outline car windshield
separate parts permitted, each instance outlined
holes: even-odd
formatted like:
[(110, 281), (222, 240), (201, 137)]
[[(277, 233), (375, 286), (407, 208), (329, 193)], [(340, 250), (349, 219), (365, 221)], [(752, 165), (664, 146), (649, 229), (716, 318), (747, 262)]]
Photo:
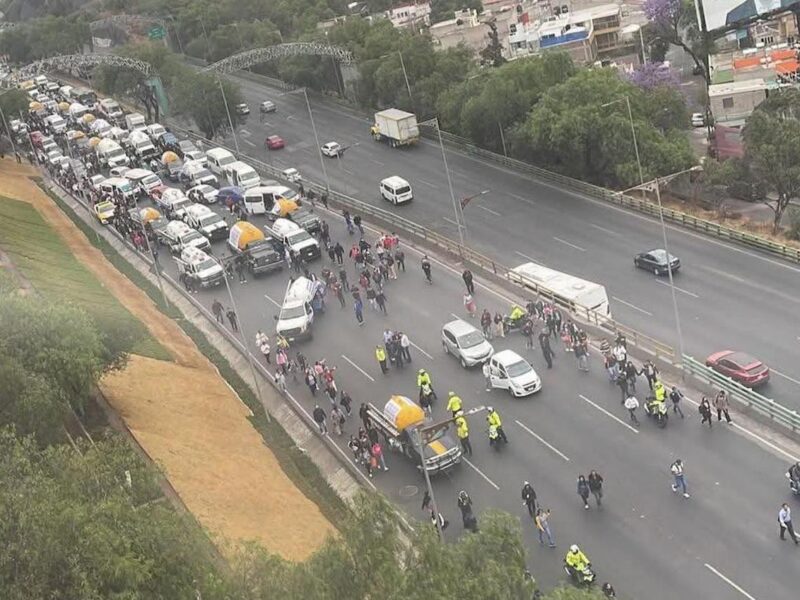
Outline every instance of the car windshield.
[(483, 335), (479, 331), (475, 330), (468, 333), (457, 338), (457, 342), (459, 347), (464, 349), (468, 349), (476, 346), (480, 344), (484, 341)]
[(202, 271), (214, 268), (217, 264), (212, 258), (208, 258), (197, 265), (197, 270)]
[(172, 203), (172, 210), (178, 210), (187, 206), (193, 204), (188, 198), (183, 197)]
[(131, 184), (128, 182), (123, 182), (125, 183), (118, 184), (117, 188), (118, 187), (122, 193), (129, 193), (133, 192)]
[[(657, 262), (661, 263), (665, 263), (667, 254), (665, 250), (661, 249), (656, 249), (658, 250), (653, 250), (649, 253)], [(674, 261), (677, 258), (673, 255), (670, 255), (670, 260)]]
[(148, 175), (141, 180), (142, 185), (148, 187), (153, 185), (157, 185), (161, 184), (160, 179), (155, 175)]
[(302, 317), (305, 315), (305, 311), (304, 306), (300, 305), (298, 306), (290, 307), (282, 309), (280, 315), (280, 319), (283, 320), (293, 319)]
[(182, 236), (184, 244), (204, 237), (200, 233), (192, 229)]
[(303, 242), (307, 240), (312, 239), (309, 233), (304, 230), (300, 230), (292, 233), (287, 236), (292, 244), (297, 243)]
[(216, 190), (210, 186), (206, 185), (200, 185), (202, 186), (198, 186), (197, 191), (204, 195), (213, 194)]
[(193, 177), (196, 179), (198, 179), (210, 177), (214, 177), (212, 173), (208, 170), (206, 169), (202, 169), (194, 172)]
[(108, 157), (111, 159), (115, 159), (117, 158), (126, 156), (123, 150), (121, 149), (115, 149), (108, 153)]
[(514, 363), (507, 366), (506, 370), (509, 377), (518, 377), (522, 375), (526, 374), (532, 370), (532, 367), (528, 363), (523, 360)]
[(405, 194), (411, 191), (410, 187), (408, 186), (404, 186), (397, 189), (396, 190), (396, 194)]
[(217, 223), (222, 220), (218, 215), (214, 214), (204, 216), (200, 220), (201, 225), (205, 226), (206, 225), (212, 225)]

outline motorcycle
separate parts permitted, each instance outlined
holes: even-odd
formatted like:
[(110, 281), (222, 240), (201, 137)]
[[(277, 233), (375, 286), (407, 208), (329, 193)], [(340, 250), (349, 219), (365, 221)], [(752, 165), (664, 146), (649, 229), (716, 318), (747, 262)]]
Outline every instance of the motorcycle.
[(644, 410), (648, 417), (653, 418), (660, 429), (666, 427), (668, 419), (668, 412), (666, 402), (661, 402), (657, 401), (652, 397), (648, 397), (644, 405)]
[(505, 444), (496, 427), (490, 425), (487, 431), (489, 440), (490, 447), (494, 447), (495, 451), (499, 451), (501, 447)]
[(786, 471), (785, 476), (789, 482), (789, 487), (793, 495), (800, 496), (800, 481), (792, 479), (790, 472)]
[(568, 565), (565, 560), (564, 566), (564, 570), (573, 583), (577, 586), (589, 586), (593, 584), (596, 579), (596, 575), (589, 564), (582, 570), (575, 569)]
[(527, 318), (527, 314), (525, 314), (518, 319), (513, 319), (508, 315), (503, 316), (503, 325), (505, 334), (515, 331), (521, 331), (524, 324)]

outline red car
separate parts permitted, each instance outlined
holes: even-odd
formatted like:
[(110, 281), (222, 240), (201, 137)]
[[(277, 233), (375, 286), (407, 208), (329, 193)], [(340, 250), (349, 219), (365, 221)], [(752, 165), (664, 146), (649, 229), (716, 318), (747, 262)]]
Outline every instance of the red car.
[(716, 371), (733, 379), (746, 387), (754, 388), (769, 382), (770, 370), (764, 363), (743, 352), (725, 350), (710, 355), (706, 360), (706, 365)]
[(285, 144), (284, 140), (280, 136), (276, 135), (271, 135), (266, 138), (265, 143), (266, 147), (271, 150), (281, 149), (284, 148)]

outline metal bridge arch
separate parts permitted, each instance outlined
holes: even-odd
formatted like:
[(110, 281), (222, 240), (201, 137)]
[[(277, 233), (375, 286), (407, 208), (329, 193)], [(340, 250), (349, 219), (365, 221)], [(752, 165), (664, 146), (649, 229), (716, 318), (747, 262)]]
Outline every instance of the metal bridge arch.
[(93, 68), (100, 65), (129, 68), (139, 71), (148, 78), (153, 74), (151, 65), (143, 61), (111, 54), (80, 54), (78, 55), (62, 55), (40, 60), (25, 66), (15, 72), (13, 76), (17, 81), (27, 79), (44, 72), (61, 70), (66, 71), (77, 68)]
[(322, 43), (308, 42), (294, 42), (249, 50), (233, 55), (206, 67), (203, 71), (215, 71), (220, 74), (226, 74), (247, 68), (251, 66), (277, 59), (295, 56), (330, 56), (342, 65), (353, 65), (355, 61), (351, 52), (343, 48)]

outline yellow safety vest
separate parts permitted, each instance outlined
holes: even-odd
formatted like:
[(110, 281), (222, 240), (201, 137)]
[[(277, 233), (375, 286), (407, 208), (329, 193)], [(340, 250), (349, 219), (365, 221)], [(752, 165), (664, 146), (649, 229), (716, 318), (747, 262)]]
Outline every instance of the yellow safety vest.
[(457, 428), (457, 434), (460, 439), (467, 438), (469, 434), (469, 430), (467, 421), (463, 417), (456, 420)]
[(378, 361), (382, 361), (386, 360), (386, 355), (385, 351), (381, 348), (377, 348), (375, 354)]
[(452, 412), (456, 412), (462, 409), (462, 402), (460, 397), (453, 395), (449, 400), (447, 406), (447, 410)]
[(494, 411), (487, 416), (487, 420), (489, 424), (495, 427), (502, 427), (502, 422), (497, 412)]

